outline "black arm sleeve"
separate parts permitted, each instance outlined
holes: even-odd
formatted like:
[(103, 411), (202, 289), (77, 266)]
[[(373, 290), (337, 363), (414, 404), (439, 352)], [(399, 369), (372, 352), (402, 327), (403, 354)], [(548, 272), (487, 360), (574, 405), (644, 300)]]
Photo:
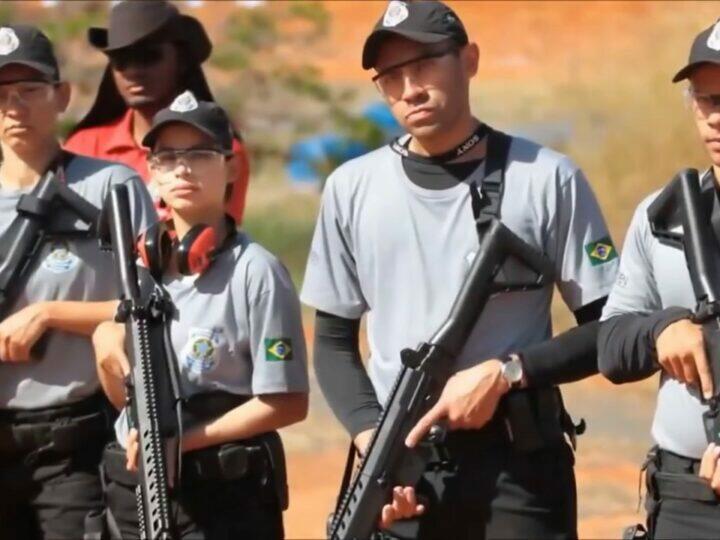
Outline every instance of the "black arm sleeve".
[(361, 359), (359, 348), (359, 332), (360, 320), (346, 319), (317, 310), (313, 359), (316, 376), (320, 387), (334, 414), (353, 438), (362, 431), (374, 428), (381, 411), (374, 389)]
[(684, 308), (672, 307), (647, 315), (635, 314), (631, 313), (615, 316), (601, 323), (598, 335), (598, 362), (601, 373), (612, 382), (617, 384), (642, 380), (654, 374), (659, 368), (655, 343), (657, 338), (667, 326), (677, 321), (691, 316), (691, 312)]
[(579, 326), (569, 330), (547, 341), (532, 345), (519, 352), (523, 359), (523, 366), (528, 386), (535, 387), (556, 385), (576, 381), (598, 373), (597, 354), (597, 343), (598, 321), (608, 297), (603, 297), (573, 312)]

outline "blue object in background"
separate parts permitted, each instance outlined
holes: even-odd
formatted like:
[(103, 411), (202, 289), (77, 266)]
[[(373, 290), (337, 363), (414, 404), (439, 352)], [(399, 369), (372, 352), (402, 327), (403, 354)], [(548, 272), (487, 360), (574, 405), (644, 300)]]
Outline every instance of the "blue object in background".
[[(299, 186), (309, 186), (316, 187), (321, 186), (330, 170), (347, 161), (375, 149), (367, 147), (364, 143), (334, 132), (329, 132), (302, 139), (291, 146), (285, 170), (291, 182)], [(383, 132), (386, 143), (401, 134), (402, 130), (385, 103), (380, 102), (371, 104), (363, 110), (362, 116), (377, 126)]]
[(376, 102), (367, 106), (363, 111), (362, 116), (372, 122), (383, 131), (386, 138), (386, 142), (390, 142), (393, 139), (403, 134), (403, 129), (393, 116), (389, 107), (383, 102)]
[(329, 170), (344, 162), (364, 154), (371, 150), (361, 142), (352, 140), (345, 136), (334, 133), (325, 133), (303, 139), (291, 146), (289, 160), (285, 168), (287, 174), (291, 181), (299, 185), (311, 185), (316, 186), (322, 184)]

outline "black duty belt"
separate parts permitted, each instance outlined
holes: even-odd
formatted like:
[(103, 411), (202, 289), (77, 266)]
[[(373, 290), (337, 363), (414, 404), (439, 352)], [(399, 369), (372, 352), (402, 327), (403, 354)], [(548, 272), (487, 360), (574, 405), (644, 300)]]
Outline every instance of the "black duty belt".
[(38, 410), (0, 410), (0, 457), (6, 459), (32, 455), (36, 459), (43, 451), (52, 451), (58, 453), (69, 453), (88, 445), (88, 441), (96, 441), (107, 435), (110, 423), (109, 413), (101, 396), (97, 395), (77, 403), (64, 406)]
[(706, 481), (698, 476), (700, 460), (684, 457), (665, 450), (655, 449), (650, 455), (646, 464), (649, 488), (654, 499), (685, 499), (719, 504), (720, 500)]
[[(251, 441), (243, 441), (224, 444), (190, 452), (183, 455), (182, 479), (190, 481), (203, 481), (236, 480), (243, 478), (251, 474), (267, 472), (269, 465), (267, 455), (264, 447), (260, 443), (255, 444)], [(129, 486), (137, 486), (138, 478), (137, 473), (126, 469), (126, 450), (116, 443), (111, 443), (105, 448), (103, 461), (104, 471), (107, 479)]]

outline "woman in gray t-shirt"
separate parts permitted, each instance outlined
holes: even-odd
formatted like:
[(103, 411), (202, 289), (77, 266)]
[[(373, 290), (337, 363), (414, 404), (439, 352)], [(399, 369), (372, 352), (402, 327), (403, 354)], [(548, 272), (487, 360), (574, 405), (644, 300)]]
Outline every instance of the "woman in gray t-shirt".
[[(175, 245), (171, 259), (162, 272), (162, 283), (175, 306), (170, 335), (179, 373), (182, 393), (189, 406), (207, 404), (221, 395), (229, 406), (213, 412), (203, 420), (185, 425), (182, 439), (183, 465), (180, 489), (173, 496), (179, 504), (178, 535), (202, 532), (206, 538), (281, 538), (285, 483), (282, 451), (275, 430), (304, 419), (308, 408), (306, 357), (299, 302), (286, 268), (271, 254), (237, 230), (223, 209), (229, 183), (235, 178), (230, 124), (224, 111), (213, 103), (199, 101), (188, 91), (155, 116), (153, 127), (143, 141), (152, 151), (149, 161), (152, 175), (172, 218), (165, 225)], [(122, 411), (116, 425), (117, 443), (107, 449), (105, 459), (109, 479), (107, 496), (108, 510), (124, 537), (137, 535), (138, 521), (135, 509), (134, 474), (123, 474), (136, 468), (138, 459), (137, 432), (128, 429), (124, 380), (130, 368), (123, 347), (125, 327), (110, 322), (100, 327), (94, 337), (100, 380), (110, 400)], [(205, 226), (212, 228), (220, 246), (209, 251), (210, 266), (194, 269), (192, 259), (185, 259), (183, 246)], [(259, 448), (261, 458), (248, 461), (247, 472), (229, 466), (222, 456)], [(206, 249), (197, 245), (190, 250)]]

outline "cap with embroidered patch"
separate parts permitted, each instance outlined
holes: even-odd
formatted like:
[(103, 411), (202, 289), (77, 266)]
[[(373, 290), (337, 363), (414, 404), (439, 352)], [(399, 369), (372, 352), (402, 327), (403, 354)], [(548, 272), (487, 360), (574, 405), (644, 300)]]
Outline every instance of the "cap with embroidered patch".
[(720, 65), (720, 19), (717, 22), (697, 35), (693, 43), (691, 48), (687, 65), (682, 68), (673, 78), (671, 82), (678, 82), (691, 76), (692, 72), (702, 64), (709, 63)]
[(144, 137), (142, 142), (143, 146), (152, 148), (155, 143), (161, 129), (171, 123), (179, 123), (189, 125), (206, 134), (216, 142), (221, 149), (229, 154), (232, 152), (233, 136), (231, 123), (224, 109), (214, 102), (198, 101), (191, 91), (185, 91), (176, 98), (170, 106), (160, 111), (155, 115), (151, 129)]
[(435, 0), (418, 0), (406, 1), (392, 0), (388, 4), (385, 12), (375, 26), (365, 42), (362, 55), (362, 67), (367, 70), (374, 67), (382, 42), (388, 37), (394, 35), (404, 37), (412, 41), (426, 44), (437, 43), (450, 39), (462, 46), (468, 43), (467, 33), (461, 21), (454, 11), (442, 2)]
[(8, 65), (17, 64), (29, 67), (41, 73), (49, 81), (57, 83), (60, 79), (59, 69), (52, 44), (44, 33), (34, 26), (17, 24), (17, 25), (0, 26), (0, 69)]

